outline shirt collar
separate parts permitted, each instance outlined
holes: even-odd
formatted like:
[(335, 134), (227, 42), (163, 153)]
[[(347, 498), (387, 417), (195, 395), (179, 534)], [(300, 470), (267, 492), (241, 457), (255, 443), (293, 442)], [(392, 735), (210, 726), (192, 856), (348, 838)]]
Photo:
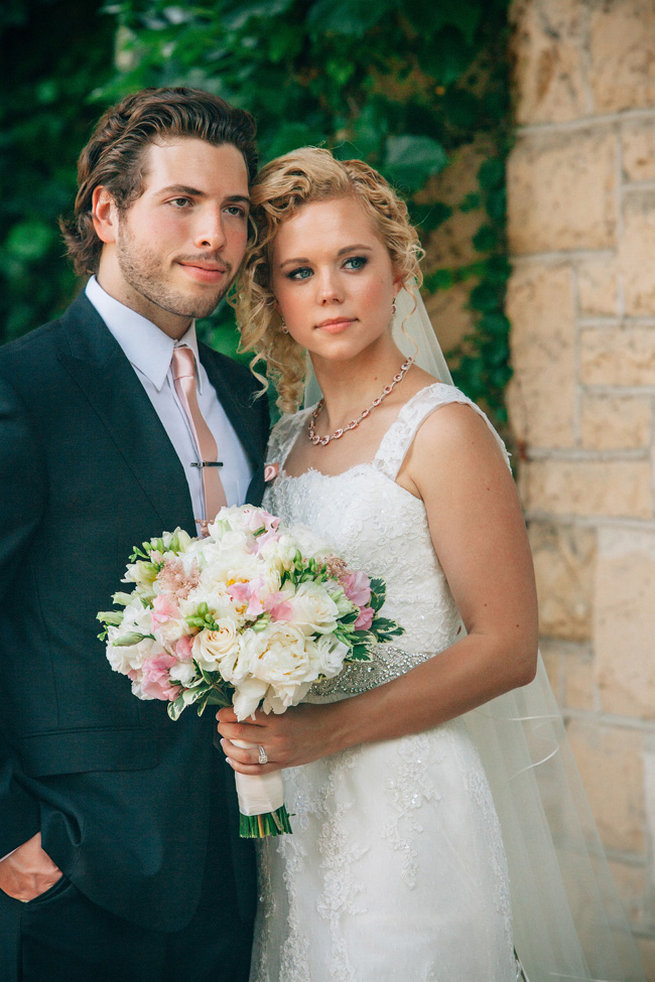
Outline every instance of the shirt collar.
[[(194, 321), (179, 341), (174, 341), (152, 322), (108, 294), (99, 284), (93, 275), (87, 283), (85, 290), (87, 297), (99, 314), (131, 363), (139, 372), (146, 376), (159, 392), (163, 388), (169, 369), (173, 350), (176, 345), (187, 345), (193, 350), (197, 366), (199, 362), (199, 351)], [(198, 371), (198, 385), (201, 386), (201, 373)]]

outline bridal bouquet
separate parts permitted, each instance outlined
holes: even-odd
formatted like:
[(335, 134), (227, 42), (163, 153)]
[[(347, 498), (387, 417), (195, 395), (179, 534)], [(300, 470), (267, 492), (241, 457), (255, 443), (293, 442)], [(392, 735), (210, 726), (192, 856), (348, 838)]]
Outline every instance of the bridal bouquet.
[[(349, 568), (329, 546), (302, 527), (285, 528), (280, 520), (259, 507), (222, 507), (204, 538), (193, 538), (179, 528), (142, 544), (131, 556), (123, 582), (135, 584), (131, 592), (116, 592), (112, 601), (122, 609), (100, 612), (108, 660), (114, 670), (129, 677), (137, 698), (168, 700), (168, 714), (175, 721), (186, 707), (194, 703), (200, 716), (207, 705), (232, 706), (239, 720), (247, 719), (260, 705), (264, 712), (281, 713), (300, 702), (315, 681), (337, 676), (345, 664), (368, 659), (371, 646), (403, 633), (397, 623), (378, 614), (385, 598), (385, 582)], [(280, 771), (258, 776), (236, 774), (241, 816), (240, 836), (257, 838), (292, 831), (284, 804)]]

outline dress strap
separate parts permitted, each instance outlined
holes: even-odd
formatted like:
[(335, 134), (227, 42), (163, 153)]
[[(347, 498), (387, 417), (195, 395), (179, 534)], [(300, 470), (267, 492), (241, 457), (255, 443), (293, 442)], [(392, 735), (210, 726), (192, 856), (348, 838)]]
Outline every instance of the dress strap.
[(420, 390), (402, 407), (394, 422), (387, 431), (381, 442), (372, 465), (394, 481), (420, 427), (426, 418), (437, 409), (445, 405), (456, 403), (468, 405), (484, 419), (493, 434), (509, 466), (509, 456), (503, 442), (482, 410), (458, 389), (452, 385), (443, 383), (435, 383)]

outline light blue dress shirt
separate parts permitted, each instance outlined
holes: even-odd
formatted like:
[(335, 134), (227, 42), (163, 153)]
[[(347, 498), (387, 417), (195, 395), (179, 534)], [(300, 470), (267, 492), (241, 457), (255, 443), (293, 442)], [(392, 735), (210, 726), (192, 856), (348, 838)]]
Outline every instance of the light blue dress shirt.
[(223, 464), (220, 471), (228, 505), (243, 504), (252, 475), (252, 468), (235, 432), (199, 359), (195, 323), (191, 324), (185, 335), (177, 342), (170, 338), (153, 323), (107, 294), (92, 275), (86, 287), (86, 294), (127, 357), (146, 392), (184, 468), (196, 518), (204, 517), (204, 495), (200, 468), (191, 466), (197, 456), (190, 426), (175, 389), (170, 367), (173, 350), (176, 344), (186, 344), (193, 350), (196, 360), (198, 386), (197, 393), (199, 407), (216, 440), (220, 460)]

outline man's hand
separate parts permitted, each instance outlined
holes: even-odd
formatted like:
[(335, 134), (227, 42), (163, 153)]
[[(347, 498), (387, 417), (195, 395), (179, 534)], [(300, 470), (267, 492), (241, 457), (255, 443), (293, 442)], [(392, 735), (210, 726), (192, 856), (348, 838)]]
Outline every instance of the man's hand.
[(0, 862), (0, 890), (14, 899), (26, 902), (34, 899), (44, 893), (58, 881), (63, 874), (41, 847), (41, 833), (39, 832)]

